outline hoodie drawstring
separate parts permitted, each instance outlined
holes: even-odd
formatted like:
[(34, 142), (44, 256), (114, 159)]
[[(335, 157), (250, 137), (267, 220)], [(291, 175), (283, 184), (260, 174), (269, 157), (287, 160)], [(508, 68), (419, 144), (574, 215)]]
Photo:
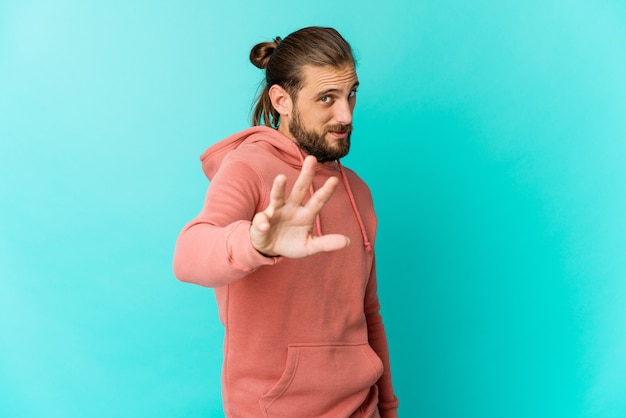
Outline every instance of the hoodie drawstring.
[(361, 217), (356, 204), (355, 199), (350, 186), (349, 182), (345, 173), (344, 169), (339, 160), (337, 160), (338, 165), (340, 170), (342, 179), (350, 200), (351, 205), (354, 213), (357, 219), (361, 232), (365, 248), (368, 253), (372, 252), (372, 245), (369, 240)]

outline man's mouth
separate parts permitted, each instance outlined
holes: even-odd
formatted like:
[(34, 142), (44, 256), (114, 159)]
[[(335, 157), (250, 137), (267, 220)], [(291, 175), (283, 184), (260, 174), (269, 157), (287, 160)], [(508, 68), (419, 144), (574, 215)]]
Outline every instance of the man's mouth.
[(342, 131), (344, 132), (336, 131), (329, 131), (328, 133), (334, 137), (339, 139), (343, 139), (347, 137), (349, 133), (349, 131)]
[(329, 134), (336, 138), (340, 139), (347, 138), (352, 130), (352, 126), (350, 125), (334, 125), (336, 126), (331, 126), (327, 131)]

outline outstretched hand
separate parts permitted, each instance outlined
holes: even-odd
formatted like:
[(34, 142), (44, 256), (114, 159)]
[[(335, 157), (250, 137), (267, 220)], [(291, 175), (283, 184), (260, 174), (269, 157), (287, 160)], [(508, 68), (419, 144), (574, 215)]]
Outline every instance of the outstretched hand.
[(317, 162), (315, 157), (307, 156), (304, 161), (301, 172), (294, 185), (290, 195), (286, 199), (286, 177), (282, 175), (277, 176), (274, 181), (270, 193), (270, 201), (268, 206), (264, 211), (257, 213), (253, 219), (250, 234), (252, 244), (256, 250), (267, 256), (281, 256), (291, 258), (300, 258), (326, 251), (332, 251), (344, 248), (349, 244), (349, 238), (339, 234), (330, 234), (316, 237), (313, 232), (316, 217), (336, 189), (338, 182), (336, 177), (329, 178), (322, 187), (315, 192), (305, 204), (303, 204), (313, 180)]

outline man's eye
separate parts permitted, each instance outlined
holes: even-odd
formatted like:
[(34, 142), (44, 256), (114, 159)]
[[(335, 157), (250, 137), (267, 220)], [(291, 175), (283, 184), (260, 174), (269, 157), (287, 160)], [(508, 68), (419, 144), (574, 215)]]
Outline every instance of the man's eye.
[(356, 96), (357, 90), (352, 90), (349, 95), (349, 98), (352, 98)]
[(324, 103), (329, 103), (331, 100), (330, 96), (324, 96), (320, 98), (320, 101)]

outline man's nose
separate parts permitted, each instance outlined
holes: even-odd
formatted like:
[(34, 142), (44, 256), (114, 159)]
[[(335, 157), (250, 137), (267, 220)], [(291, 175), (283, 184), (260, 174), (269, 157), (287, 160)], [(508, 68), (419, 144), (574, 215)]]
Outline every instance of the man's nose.
[(342, 124), (344, 125), (351, 124), (352, 120), (353, 107), (349, 101), (345, 100), (341, 100), (336, 103), (335, 118), (338, 124)]

